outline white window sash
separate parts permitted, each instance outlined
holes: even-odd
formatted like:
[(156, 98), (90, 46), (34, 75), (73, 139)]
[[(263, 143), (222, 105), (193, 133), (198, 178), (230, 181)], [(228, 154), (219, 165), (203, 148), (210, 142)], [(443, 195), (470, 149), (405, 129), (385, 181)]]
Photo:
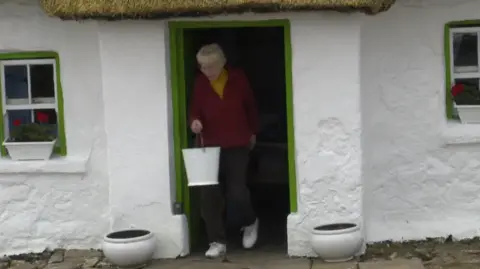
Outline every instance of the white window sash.
[[(480, 78), (480, 72), (471, 72), (469, 73), (452, 73), (451, 78), (453, 79), (451, 80), (460, 79), (475, 79)], [(452, 82), (453, 84), (453, 81)]]
[(56, 63), (55, 59), (34, 59), (30, 60), (2, 60), (1, 62), (2, 66), (14, 66), (33, 65), (45, 65), (49, 64), (51, 65), (55, 65)]
[[(451, 28), (449, 33), (450, 51), (449, 50), (450, 58), (450, 69), (451, 80), (452, 87), (455, 79), (480, 79), (480, 27), (462, 27), (460, 28)], [(455, 59), (454, 48), (454, 34), (458, 33), (471, 33), (477, 35), (477, 54), (479, 58), (477, 61), (477, 66), (475, 66), (477, 72), (461, 72), (455, 73), (455, 67), (454, 63)]]
[(52, 109), (56, 110), (57, 106), (56, 104), (27, 104), (23, 105), (6, 105), (6, 106), (5, 110), (9, 111), (20, 110), (31, 110), (48, 109)]
[[(8, 111), (23, 110), (31, 110), (31, 115), (32, 123), (34, 120), (34, 110), (43, 109), (54, 109), (58, 116), (58, 89), (56, 73), (56, 68), (57, 68), (55, 59), (33, 59), (31, 60), (6, 60), (0, 62), (0, 75), (2, 83), (1, 82), (2, 106), (2, 115), (4, 119), (4, 126), (5, 136), (8, 137), (10, 132), (9, 133)], [(31, 87), (30, 65), (53, 65), (54, 95), (54, 103), (33, 103), (31, 102), (38, 98), (32, 98)], [(5, 66), (27, 66), (27, 79), (28, 95), (27, 104), (7, 104), (6, 89), (5, 80), (6, 82), (5, 71)]]

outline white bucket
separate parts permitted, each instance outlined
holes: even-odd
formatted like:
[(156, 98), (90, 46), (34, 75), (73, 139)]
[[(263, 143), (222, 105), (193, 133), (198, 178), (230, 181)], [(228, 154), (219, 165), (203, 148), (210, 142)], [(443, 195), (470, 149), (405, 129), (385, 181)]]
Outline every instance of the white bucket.
[(220, 147), (203, 147), (201, 148), (190, 148), (182, 150), (188, 182), (188, 187), (194, 186), (217, 185), (218, 183), (219, 166), (220, 154)]

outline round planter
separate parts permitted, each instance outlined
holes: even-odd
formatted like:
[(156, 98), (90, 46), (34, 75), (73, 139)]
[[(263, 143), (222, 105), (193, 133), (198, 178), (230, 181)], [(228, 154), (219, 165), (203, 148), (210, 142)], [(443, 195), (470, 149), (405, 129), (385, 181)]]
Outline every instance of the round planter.
[(327, 262), (344, 262), (353, 259), (355, 255), (359, 252), (363, 244), (363, 238), (359, 225), (352, 223), (334, 223), (316, 227), (312, 230), (311, 243), (313, 249), (321, 259)]
[(104, 238), (102, 247), (105, 257), (112, 263), (121, 267), (126, 267), (135, 266), (147, 263), (152, 259), (156, 245), (156, 240), (154, 236), (149, 230), (130, 229), (128, 230), (123, 230), (107, 234)]

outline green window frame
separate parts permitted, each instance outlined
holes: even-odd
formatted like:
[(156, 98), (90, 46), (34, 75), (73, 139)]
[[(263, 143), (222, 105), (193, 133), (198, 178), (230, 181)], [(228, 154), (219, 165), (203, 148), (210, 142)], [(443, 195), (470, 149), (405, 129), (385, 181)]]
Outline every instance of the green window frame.
[[(67, 144), (65, 132), (64, 115), (64, 108), (63, 95), (60, 72), (60, 60), (57, 52), (49, 51), (36, 51), (34, 52), (16, 52), (0, 53), (0, 62), (13, 61), (25, 61), (27, 64), (29, 60), (53, 60), (54, 64), (56, 89), (57, 130), (57, 143), (54, 150), (54, 154), (61, 156), (67, 156)], [(4, 119), (5, 114), (0, 116), (0, 141), (3, 142), (6, 137)], [(3, 111), (3, 98), (4, 94), (3, 91), (0, 95), (0, 111)], [(1, 156), (7, 156), (8, 154), (6, 149), (2, 144), (1, 149)], [(0, 89), (3, 89), (2, 82), (3, 74), (0, 74)]]
[[(480, 48), (480, 20), (465, 20), (461, 21), (452, 21), (445, 24), (444, 29), (444, 42), (445, 74), (446, 114), (447, 119), (452, 120), (460, 120), (455, 110), (454, 103), (453, 99), (450, 92), (454, 80), (456, 75), (453, 72), (453, 35), (457, 32), (469, 32), (469, 27), (474, 32), (478, 32), (478, 42), (477, 46)], [(473, 73), (480, 73), (480, 49), (478, 54), (478, 72)], [(468, 77), (468, 74), (461, 74), (463, 78), (479, 78), (476, 76)]]

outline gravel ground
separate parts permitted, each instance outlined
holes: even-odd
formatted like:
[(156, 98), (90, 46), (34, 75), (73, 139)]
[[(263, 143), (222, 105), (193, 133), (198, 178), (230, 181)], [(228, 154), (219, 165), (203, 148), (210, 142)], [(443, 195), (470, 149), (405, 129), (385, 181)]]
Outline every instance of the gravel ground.
[(480, 238), (475, 238), (464, 240), (455, 240), (450, 236), (443, 238), (434, 238), (421, 241), (409, 241), (400, 243), (396, 242), (384, 242), (372, 244), (367, 248), (367, 252), (365, 256), (360, 259), (364, 260), (390, 260), (400, 258), (419, 258), (423, 261), (425, 268), (430, 269), (480, 269)]

